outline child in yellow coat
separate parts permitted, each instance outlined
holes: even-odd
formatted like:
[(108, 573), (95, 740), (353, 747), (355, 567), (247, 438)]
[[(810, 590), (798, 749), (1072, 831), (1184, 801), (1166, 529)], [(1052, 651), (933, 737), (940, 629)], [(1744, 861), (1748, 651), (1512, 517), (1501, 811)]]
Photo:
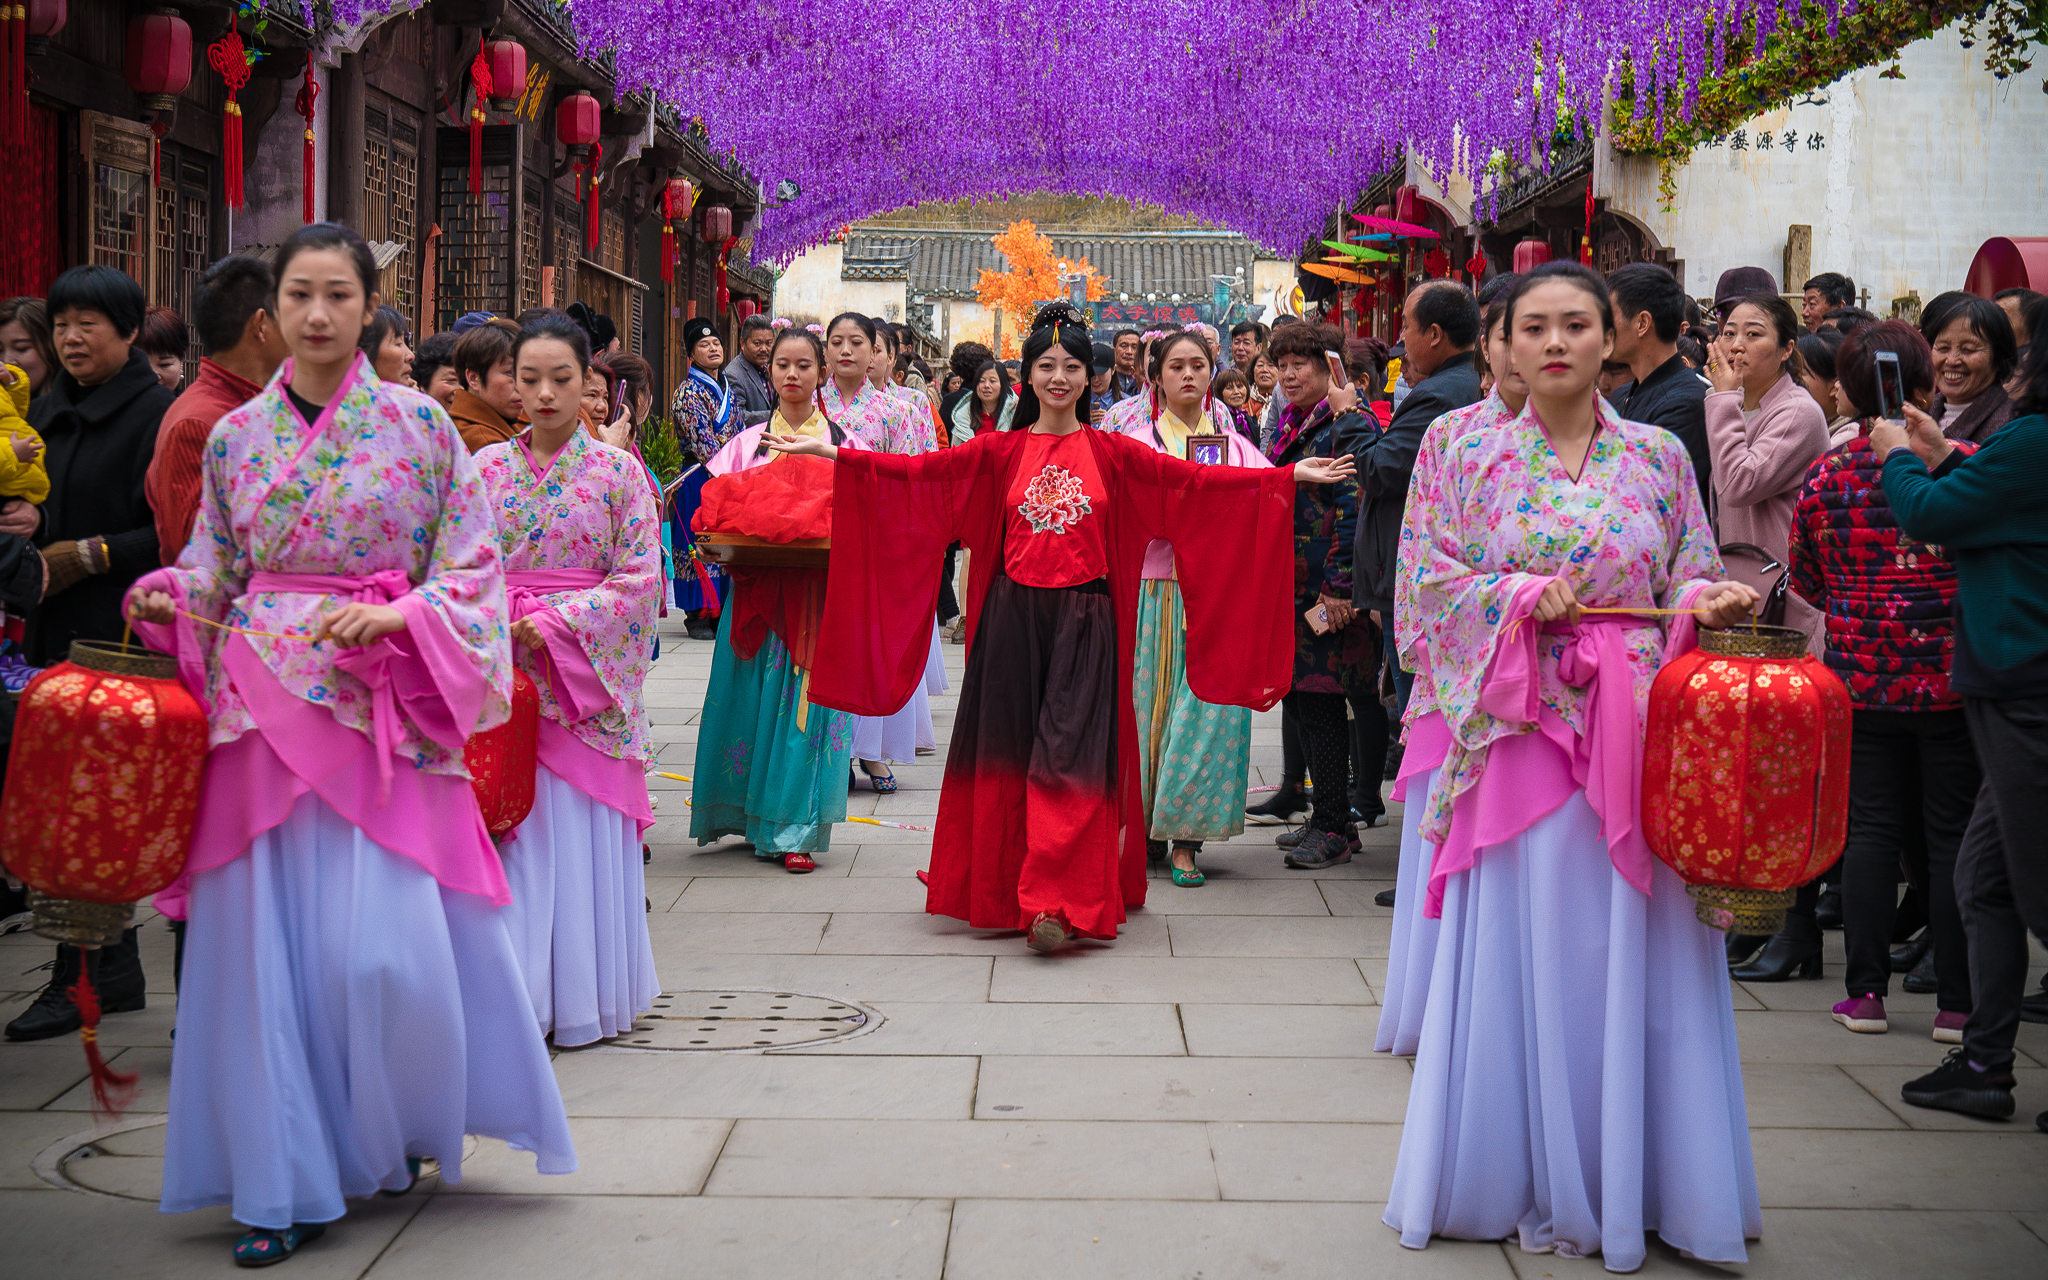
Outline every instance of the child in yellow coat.
[(25, 420), (32, 390), (27, 375), (18, 365), (0, 365), (0, 386), (4, 386), (6, 394), (0, 396), (0, 469), (0, 498), (22, 498), (33, 504), (42, 504), (49, 497), (50, 485), (42, 460), (44, 445), (38, 434)]

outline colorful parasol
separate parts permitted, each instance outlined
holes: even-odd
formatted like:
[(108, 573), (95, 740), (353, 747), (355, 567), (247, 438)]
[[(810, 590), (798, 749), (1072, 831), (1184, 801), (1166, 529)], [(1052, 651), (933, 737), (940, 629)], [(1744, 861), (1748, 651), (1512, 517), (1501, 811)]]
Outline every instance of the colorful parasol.
[(1324, 240), (1323, 244), (1335, 252), (1360, 261), (1383, 262), (1392, 260), (1394, 255), (1386, 252), (1340, 241)]
[(1300, 269), (1344, 283), (1357, 284), (1367, 284), (1367, 277), (1358, 272), (1341, 267), (1318, 263), (1302, 263)]
[(1377, 231), (1382, 231), (1406, 237), (1436, 239), (1438, 234), (1423, 226), (1369, 215), (1353, 214), (1354, 218), (1363, 224)]

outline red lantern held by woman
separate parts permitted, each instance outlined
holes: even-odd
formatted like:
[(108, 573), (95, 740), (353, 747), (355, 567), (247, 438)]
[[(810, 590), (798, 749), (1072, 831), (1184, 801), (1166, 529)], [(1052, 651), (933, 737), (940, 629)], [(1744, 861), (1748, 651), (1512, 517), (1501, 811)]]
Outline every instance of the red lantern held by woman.
[[(182, 872), (189, 852), (208, 752), (208, 721), (204, 709), (179, 681), (176, 659), (119, 646), (75, 640), (69, 660), (38, 675), (21, 693), (0, 814), (0, 844), (8, 873), (28, 885), (37, 935), (91, 949), (118, 941), (132, 918), (132, 904), (165, 887)], [(98, 1002), (86, 968), (73, 992), (84, 1022), (81, 1033), (98, 1108), (116, 1112), (134, 1081), (108, 1069), (97, 1047)]]
[(526, 672), (514, 669), (510, 718), (502, 725), (470, 736), (465, 746), (465, 760), (487, 829), (494, 839), (501, 839), (526, 819), (535, 803), (539, 714), (537, 688)]
[(490, 91), (488, 99), (492, 110), (502, 113), (513, 111), (527, 84), (527, 51), (517, 42), (505, 38), (484, 43), (483, 53), (489, 68)]
[(156, 12), (132, 19), (127, 27), (124, 66), (125, 79), (138, 96), (140, 109), (165, 114), (175, 109), (177, 99), (190, 83), (193, 74), (192, 33), (188, 23), (173, 12)]
[(1700, 920), (1715, 927), (1752, 934), (1776, 934), (1795, 890), (1826, 870), (1840, 856), (1846, 836), (1851, 704), (1843, 682), (1807, 652), (1805, 634), (1780, 626), (1700, 632), (1699, 648), (1669, 661), (1659, 673), (1650, 692), (1641, 799), (1642, 830), (1651, 849), (1686, 881)]
[(701, 236), (704, 242), (714, 244), (721, 244), (732, 238), (732, 211), (730, 207), (722, 205), (714, 205), (706, 208), (702, 214)]

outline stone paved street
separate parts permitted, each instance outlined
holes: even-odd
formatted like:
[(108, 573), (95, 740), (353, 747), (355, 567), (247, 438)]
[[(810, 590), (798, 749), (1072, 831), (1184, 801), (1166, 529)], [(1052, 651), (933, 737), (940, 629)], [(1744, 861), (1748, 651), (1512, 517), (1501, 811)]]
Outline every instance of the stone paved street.
[[(1599, 1262), (1524, 1254), (1512, 1245), (1447, 1242), (1409, 1253), (1379, 1221), (1398, 1145), (1410, 1065), (1370, 1053), (1391, 921), (1371, 900), (1394, 876), (1394, 830), (1372, 831), (1364, 858), (1322, 874), (1284, 870), (1266, 828), (1207, 853), (1208, 886), (1184, 891), (1161, 879), (1120, 940), (1042, 959), (1002, 936), (922, 914), (927, 834), (848, 823), (810, 877), (791, 876), (734, 845), (698, 850), (686, 841), (688, 784), (662, 781), (647, 890), (666, 1011), (624, 1042), (555, 1058), (583, 1168), (547, 1180), (498, 1142), (478, 1143), (460, 1188), (429, 1178), (409, 1197), (368, 1201), (286, 1267), (290, 1279), (463, 1280), (493, 1276), (1013, 1280), (1017, 1277), (1574, 1277), (1598, 1274)], [(2031, 1122), (2048, 1104), (2048, 1026), (2022, 1026), (2017, 1120), (1986, 1124), (1902, 1105), (1899, 1082), (1937, 1063), (1932, 996), (1894, 996), (1889, 1036), (1851, 1036), (1825, 1012), (1840, 995), (1840, 934), (1831, 934), (1827, 980), (1734, 990), (1766, 1228), (1747, 1268), (1708, 1268), (1653, 1243), (1645, 1275), (2016, 1280), (2048, 1274), (2048, 1140)], [(94, 1133), (77, 1039), (0, 1047), (0, 1274), (13, 1278), (227, 1276), (233, 1228), (224, 1209), (168, 1218), (156, 1212), (173, 1000), (169, 931), (155, 919), (144, 930), (151, 1008), (104, 1023), (116, 1066), (142, 1072), (141, 1100), (114, 1132)], [(676, 617), (649, 691), (664, 770), (690, 774), (711, 646), (683, 639)], [(692, 1051), (688, 1039), (741, 1033), (688, 1015), (751, 999), (770, 1035), (857, 1028), (811, 1048)], [(854, 796), (851, 812), (929, 826), (937, 801), (942, 754), (899, 769), (899, 794)], [(15, 1016), (44, 979), (49, 946), (19, 933), (0, 943), (1, 1020)], [(1278, 712), (1255, 725), (1254, 780), (1278, 780)], [(766, 1008), (808, 994), (776, 1025)], [(943, 743), (955, 700), (936, 702)], [(945, 648), (957, 689), (963, 649)]]

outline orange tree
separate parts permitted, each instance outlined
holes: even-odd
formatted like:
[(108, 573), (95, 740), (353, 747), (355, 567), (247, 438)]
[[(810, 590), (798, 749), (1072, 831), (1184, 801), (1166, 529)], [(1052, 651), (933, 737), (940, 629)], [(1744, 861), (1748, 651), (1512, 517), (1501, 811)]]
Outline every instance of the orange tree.
[(1001, 312), (1007, 317), (1001, 355), (1008, 359), (1019, 352), (1018, 336), (1027, 332), (1037, 304), (1068, 295), (1068, 286), (1062, 278), (1062, 264), (1068, 273), (1087, 277), (1087, 297), (1092, 300), (1103, 297), (1104, 285), (1099, 273), (1082, 258), (1060, 258), (1049, 239), (1038, 232), (1032, 221), (1011, 222), (1007, 230), (993, 237), (993, 244), (1008, 263), (1005, 271), (983, 270), (977, 282), (977, 299), (988, 309)]

